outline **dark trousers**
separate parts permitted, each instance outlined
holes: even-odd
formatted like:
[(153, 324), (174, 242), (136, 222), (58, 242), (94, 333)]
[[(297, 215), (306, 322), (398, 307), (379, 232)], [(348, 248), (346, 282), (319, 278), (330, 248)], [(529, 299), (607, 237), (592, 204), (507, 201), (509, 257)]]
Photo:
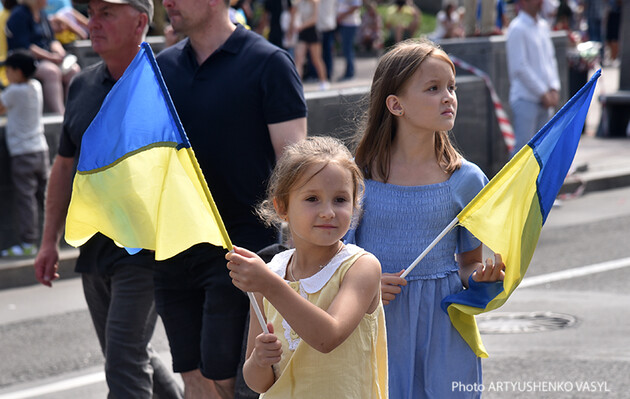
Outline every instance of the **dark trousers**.
[(326, 67), (327, 75), (328, 80), (332, 80), (333, 76), (334, 60), (335, 30), (328, 31), (322, 32), (322, 38), (321, 36), (322, 46), (322, 56), (324, 63)]
[(340, 25), (338, 28), (341, 37), (342, 49), (343, 55), (346, 61), (346, 70), (343, 78), (353, 78), (355, 74), (355, 70), (354, 59), (355, 61), (354, 42), (355, 36), (358, 28), (357, 26), (348, 26)]
[(157, 319), (154, 302), (153, 276), (151, 269), (129, 264), (124, 264), (116, 268), (112, 275), (104, 276), (97, 273), (83, 273), (82, 278), (85, 297), (105, 359), (105, 372), (109, 391), (108, 398), (144, 398), (149, 399), (154, 397), (163, 398), (183, 398), (182, 390), (173, 378), (169, 368), (164, 365), (150, 344)]
[(39, 204), (43, 202), (46, 185), (48, 180), (49, 162), (48, 151), (41, 151), (32, 153), (16, 155), (11, 157), (11, 176), (15, 190), (14, 192), (15, 204), (15, 215), (18, 228), (18, 236), (21, 243), (26, 243), (35, 244), (39, 239)]

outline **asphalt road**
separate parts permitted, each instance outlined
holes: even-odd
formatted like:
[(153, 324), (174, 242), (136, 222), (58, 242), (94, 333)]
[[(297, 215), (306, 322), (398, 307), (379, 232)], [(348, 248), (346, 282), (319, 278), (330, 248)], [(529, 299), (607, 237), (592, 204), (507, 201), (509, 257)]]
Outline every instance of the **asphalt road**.
[[(571, 325), (560, 328), (553, 324), (543, 331), (536, 331), (540, 324), (511, 320), (517, 325), (514, 331), (535, 331), (486, 334), (482, 336), (490, 357), (484, 361), (484, 398), (630, 398), (630, 296), (627, 288), (630, 282), (630, 249), (628, 245), (628, 225), (630, 221), (630, 188), (590, 193), (578, 199), (564, 201), (562, 206), (552, 210), (545, 225), (525, 280), (503, 307), (487, 315), (490, 323), (499, 311), (505, 315), (504, 320), (524, 315), (537, 316), (548, 314), (547, 322), (555, 315), (562, 319), (574, 320)], [(592, 269), (620, 266), (619, 268), (528, 286), (535, 278), (559, 271), (578, 274), (580, 267), (595, 265)], [(484, 320), (480, 319), (479, 324), (483, 332)], [(616, 265), (610, 262), (620, 260)]]
[[(455, 390), (483, 389), (483, 398), (630, 398), (630, 295), (627, 288), (630, 283), (630, 253), (627, 227), (630, 223), (630, 188), (590, 193), (576, 199), (564, 201), (560, 207), (554, 207), (543, 229), (537, 249), (523, 284), (502, 308), (479, 319), (482, 336), (490, 357), (484, 360), (484, 383), (482, 387), (454, 386)], [(107, 392), (102, 373), (102, 356), (85, 306), (79, 279), (70, 278), (57, 282), (54, 288), (35, 286), (0, 291), (0, 399), (17, 398), (104, 398)], [(168, 344), (160, 324), (154, 337), (154, 346), (169, 363)], [(542, 282), (534, 280), (550, 276), (560, 271), (567, 272), (556, 281)], [(509, 332), (496, 333), (497, 325)]]

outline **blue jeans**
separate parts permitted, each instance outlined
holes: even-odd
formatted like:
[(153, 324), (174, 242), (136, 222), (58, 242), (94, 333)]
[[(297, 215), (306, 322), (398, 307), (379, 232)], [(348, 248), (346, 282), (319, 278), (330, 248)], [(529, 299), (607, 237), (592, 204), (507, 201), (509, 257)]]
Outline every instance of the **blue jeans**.
[(153, 273), (151, 269), (129, 264), (123, 264), (116, 268), (113, 274), (105, 276), (97, 273), (82, 273), (83, 288), (85, 297), (105, 359), (105, 372), (109, 391), (108, 398), (142, 398), (151, 399), (154, 393), (158, 398), (183, 398), (183, 392), (172, 377), (170, 370), (164, 365), (150, 344), (157, 318), (154, 302)]
[(542, 104), (520, 99), (518, 100), (510, 101), (513, 116), (512, 120), (516, 143), (510, 156), (512, 156), (517, 152), (545, 125), (552, 115), (552, 109), (543, 107)]
[(357, 30), (357, 26), (349, 26), (339, 25), (339, 31), (341, 36), (342, 48), (343, 55), (346, 61), (346, 71), (343, 77), (346, 78), (351, 78), (355, 76), (354, 60), (355, 56), (354, 51), (354, 43), (355, 37)]
[(588, 26), (588, 32), (589, 40), (598, 42), (602, 42), (602, 23), (601, 19), (596, 18), (592, 17), (589, 17), (587, 22)]
[(326, 67), (327, 75), (328, 80), (331, 80), (333, 75), (333, 69), (334, 65), (333, 58), (333, 51), (335, 36), (335, 29), (330, 31), (322, 32), (322, 39), (321, 37), (322, 45), (322, 55), (323, 61)]

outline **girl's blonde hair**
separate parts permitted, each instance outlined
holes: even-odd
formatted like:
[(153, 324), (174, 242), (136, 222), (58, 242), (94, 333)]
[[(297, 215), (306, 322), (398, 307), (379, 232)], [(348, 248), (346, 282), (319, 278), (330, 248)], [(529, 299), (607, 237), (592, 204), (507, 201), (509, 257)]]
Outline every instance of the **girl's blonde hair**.
[[(274, 208), (274, 198), (279, 209), (284, 211), (288, 210), (290, 192), (296, 188), (299, 183), (303, 184), (303, 178), (307, 177), (307, 181), (322, 170), (328, 164), (335, 163), (350, 171), (352, 179), (353, 207), (356, 215), (359, 209), (364, 189), (364, 185), (362, 173), (353, 160), (350, 152), (340, 140), (330, 137), (310, 137), (286, 147), (283, 154), (278, 161), (268, 183), (267, 192), (267, 198), (257, 207), (257, 213), (267, 225), (280, 225), (282, 220)], [(305, 176), (306, 171), (313, 165), (321, 166), (315, 173), (309, 176)]]
[[(390, 113), (386, 106), (386, 100), (389, 95), (399, 95), (404, 88), (406, 84), (418, 69), (424, 60), (430, 57), (435, 57), (448, 63), (455, 74), (455, 66), (445, 52), (437, 44), (425, 39), (410, 39), (398, 43), (380, 58), (373, 78), (368, 106), (364, 120), (364, 127), (355, 139), (357, 144), (355, 160), (365, 177), (371, 179), (377, 177), (387, 182), (389, 176), (390, 160), (392, 143), (396, 134), (396, 117)], [(462, 156), (455, 148), (451, 142), (447, 131), (436, 131), (435, 136), (435, 151), (438, 162), (445, 172), (450, 173), (460, 168)]]

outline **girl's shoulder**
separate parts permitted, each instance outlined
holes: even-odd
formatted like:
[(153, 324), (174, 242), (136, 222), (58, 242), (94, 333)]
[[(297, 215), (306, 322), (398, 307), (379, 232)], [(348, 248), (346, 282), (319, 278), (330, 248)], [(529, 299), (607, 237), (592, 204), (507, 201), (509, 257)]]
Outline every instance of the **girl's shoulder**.
[(352, 265), (357, 259), (367, 252), (357, 245), (351, 244), (345, 244), (343, 249), (337, 254), (333, 258), (325, 267), (313, 276), (301, 280), (301, 284), (304, 291), (310, 294), (318, 292), (328, 283), (338, 270), (340, 270), (342, 277)]
[(454, 172), (450, 179), (452, 183), (456, 183), (469, 182), (472, 180), (472, 182), (481, 182), (485, 185), (488, 180), (485, 174), (478, 165), (467, 160), (462, 157), (460, 168)]
[(452, 190), (453, 199), (459, 204), (464, 206), (488, 183), (488, 179), (483, 171), (475, 164), (464, 159), (462, 159), (462, 165), (458, 170), (454, 172), (449, 181)]

